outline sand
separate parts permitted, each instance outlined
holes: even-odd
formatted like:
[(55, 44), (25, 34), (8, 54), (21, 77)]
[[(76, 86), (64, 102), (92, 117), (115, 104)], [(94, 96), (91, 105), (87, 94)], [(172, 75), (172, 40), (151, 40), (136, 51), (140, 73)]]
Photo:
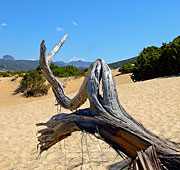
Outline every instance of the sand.
[[(75, 133), (64, 141), (58, 143), (46, 152), (42, 154), (40, 159), (36, 159), (38, 155), (36, 146), (37, 144), (36, 133), (39, 128), (34, 125), (37, 123), (47, 121), (52, 116), (57, 113), (58, 109), (54, 106), (55, 99), (51, 90), (47, 96), (36, 98), (24, 98), (19, 94), (14, 96), (12, 93), (18, 86), (20, 79), (11, 82), (11, 78), (0, 78), (0, 142), (0, 169), (5, 170), (38, 169), (36, 170), (47, 169), (51, 170), (58, 169), (100, 169), (98, 170), (108, 169), (108, 166), (121, 160), (121, 158), (106, 144), (86, 134), (79, 133)], [(113, 70), (113, 73), (117, 87), (120, 102), (124, 107), (135, 119), (139, 121), (148, 129), (163, 138), (167, 138), (176, 142), (180, 142), (180, 90), (180, 77), (175, 76), (155, 79), (142, 82), (133, 83), (130, 78), (130, 74), (118, 75), (117, 70)], [(68, 96), (73, 97), (79, 88), (84, 78), (78, 79), (62, 79), (60, 80), (68, 84), (66, 90)], [(81, 108), (89, 107), (89, 103), (87, 101)], [(70, 113), (70, 112), (62, 108), (60, 112)], [(84, 166), (82, 166), (82, 154)]]

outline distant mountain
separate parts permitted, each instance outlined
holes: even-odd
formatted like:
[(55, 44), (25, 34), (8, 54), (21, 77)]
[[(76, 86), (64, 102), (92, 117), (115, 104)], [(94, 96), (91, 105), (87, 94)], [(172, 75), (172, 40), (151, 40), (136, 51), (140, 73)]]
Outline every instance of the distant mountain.
[(81, 68), (79, 67), (84, 68), (88, 68), (92, 62), (86, 62), (79, 60), (77, 61), (72, 61), (68, 63), (68, 65), (72, 65), (78, 68)]
[(57, 61), (53, 62), (54, 64), (60, 67), (67, 66), (68, 65), (72, 65), (78, 68), (88, 68), (92, 62), (87, 62), (79, 60), (77, 61), (72, 61), (68, 63), (66, 63), (61, 61)]
[[(8, 60), (0, 59), (0, 70), (18, 71), (25, 71), (32, 70), (36, 69), (39, 64), (39, 61), (38, 60), (32, 61), (34, 60)], [(75, 61), (67, 63), (61, 61), (57, 61), (52, 63), (60, 67), (61, 67), (69, 65), (72, 65), (76, 67), (81, 69), (81, 70), (85, 68), (88, 68), (91, 63), (92, 62), (76, 61)]]
[[(11, 60), (5, 59), (0, 59), (0, 70), (20, 71), (25, 71), (32, 70), (36, 69), (39, 64), (39, 62), (37, 59), (36, 61), (30, 60), (15, 60), (9, 59)], [(85, 62), (80, 60), (78, 61), (72, 61), (68, 63), (67, 63), (60, 61), (56, 61), (52, 63), (56, 65), (60, 67), (61, 67), (69, 65), (72, 65), (82, 70), (83, 69), (88, 68), (92, 62)], [(111, 68), (118, 68), (124, 64), (130, 62), (134, 60), (136, 60), (137, 57), (134, 57), (129, 59), (120, 61), (114, 63), (108, 64), (110, 67)]]
[(62, 61), (56, 61), (52, 63), (56, 65), (58, 65), (56, 66), (62, 67), (67, 65), (68, 64)]
[(8, 60), (0, 59), (0, 70), (18, 71), (26, 71), (35, 69), (39, 64), (39, 61), (23, 60)]
[(4, 55), (3, 58), (5, 60), (15, 60), (15, 58), (9, 55)]
[(133, 58), (128, 59), (116, 62), (108, 64), (110, 68), (115, 68), (113, 69), (119, 68), (126, 63), (128, 63), (132, 61), (134, 61), (138, 58), (137, 57), (133, 57)]

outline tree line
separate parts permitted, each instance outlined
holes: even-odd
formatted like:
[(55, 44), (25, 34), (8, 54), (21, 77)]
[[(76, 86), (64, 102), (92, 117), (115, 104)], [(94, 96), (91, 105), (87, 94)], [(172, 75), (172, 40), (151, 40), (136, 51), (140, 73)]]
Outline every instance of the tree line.
[(153, 46), (145, 48), (142, 51), (138, 56), (136, 60), (129, 63), (124, 64), (122, 67), (120, 67), (119, 71), (123, 73), (130, 73), (131, 71), (132, 75), (131, 78), (135, 81), (141, 81), (164, 76), (176, 75), (180, 73), (180, 36), (176, 37), (172, 42), (166, 43), (162, 43), (162, 46), (160, 47)]

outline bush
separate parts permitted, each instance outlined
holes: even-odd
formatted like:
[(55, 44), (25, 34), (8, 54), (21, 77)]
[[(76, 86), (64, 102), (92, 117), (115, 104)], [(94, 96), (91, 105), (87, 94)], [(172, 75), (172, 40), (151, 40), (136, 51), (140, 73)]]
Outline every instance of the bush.
[(134, 68), (134, 64), (131, 62), (132, 63), (127, 63), (123, 65), (119, 68), (119, 72), (121, 72), (123, 74), (128, 73), (132, 73)]
[(50, 87), (50, 86), (46, 84), (46, 80), (45, 80), (40, 72), (36, 70), (32, 70), (34, 71), (30, 71), (25, 74), (22, 79), (20, 83), (20, 85), (18, 89), (17, 88), (16, 93), (18, 92), (22, 92), (26, 97), (29, 97), (34, 96), (32, 97), (42, 96), (47, 94)]
[(84, 76), (85, 74), (85, 72), (81, 71), (77, 68), (71, 65), (70, 65), (63, 67), (56, 67), (58, 66), (54, 67), (53, 65), (49, 67), (51, 68), (51, 70), (54, 75), (54, 76), (59, 77), (68, 77), (73, 76), (77, 77), (80, 76)]
[(165, 76), (174, 75), (180, 73), (180, 36), (176, 38), (173, 41), (168, 44), (163, 43), (163, 46), (161, 47), (162, 53), (161, 57), (160, 55), (159, 62), (161, 63), (160, 72), (161, 75), (167, 75)]
[(159, 48), (154, 46), (143, 49), (143, 50), (139, 55), (136, 60), (134, 70), (133, 68), (133, 72), (132, 79), (135, 81), (140, 81), (154, 78), (162, 76), (168, 76), (178, 74), (180, 73), (180, 36), (176, 38), (171, 42), (167, 44), (165, 43)]
[[(50, 68), (52, 72), (55, 77), (68, 77), (73, 76), (77, 77), (86, 75), (85, 74), (85, 71), (82, 71), (75, 67), (76, 66), (70, 65), (63, 67), (59, 67), (53, 64), (50, 64)], [(40, 66), (39, 66), (35, 69), (40, 72), (41, 72)]]
[[(15, 90), (14, 94), (21, 92), (27, 97), (31, 97), (31, 96), (35, 97), (45, 95), (47, 94), (50, 87), (50, 86), (46, 84), (46, 80), (43, 77), (42, 72), (40, 66), (39, 66), (34, 70), (32, 70), (25, 73), (26, 72), (18, 72), (18, 75), (24, 75), (21, 77), (23, 77), (18, 88), (18, 89)], [(74, 76), (76, 77), (85, 75), (85, 71), (81, 71), (77, 68), (73, 66), (69, 65), (65, 67), (59, 67), (53, 64), (51, 64), (50, 67), (51, 71), (53, 72), (54, 76), (61, 77), (65, 77)], [(12, 72), (14, 73), (9, 72), (6, 72), (7, 75), (17, 74), (17, 72)]]
[(10, 76), (22, 77), (23, 76), (25, 72), (23, 71), (7, 71), (5, 72), (0, 72), (0, 77), (12, 77)]
[(154, 78), (159, 76), (159, 58), (161, 54), (161, 50), (157, 47), (153, 46), (152, 47), (144, 48), (142, 52), (139, 55), (136, 60), (134, 69), (132, 70), (133, 72), (132, 79), (135, 81), (140, 81), (149, 79)]
[(0, 77), (10, 77), (11, 75), (9, 73), (5, 72), (0, 72)]

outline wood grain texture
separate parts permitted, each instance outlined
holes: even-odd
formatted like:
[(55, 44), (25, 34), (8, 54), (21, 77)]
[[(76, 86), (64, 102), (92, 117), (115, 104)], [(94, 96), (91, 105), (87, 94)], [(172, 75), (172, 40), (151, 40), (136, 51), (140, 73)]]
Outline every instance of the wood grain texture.
[[(88, 98), (90, 102), (90, 108), (76, 111), (70, 114), (61, 113), (52, 117), (48, 122), (36, 124), (39, 126), (45, 125), (46, 128), (38, 131), (39, 134), (38, 139), (40, 147), (40, 153), (47, 150), (57, 142), (66, 138), (74, 131), (85, 131), (106, 142), (119, 153), (122, 152), (133, 160), (139, 159), (141, 165), (136, 161), (130, 164), (133, 168), (140, 167), (144, 169), (152, 169), (154, 165), (152, 161), (157, 162), (156, 158), (159, 159), (162, 165), (162, 169), (166, 169), (178, 170), (180, 164), (179, 144), (166, 140), (160, 138), (144, 128), (142, 124), (133, 119), (125, 110), (119, 101), (115, 83), (110, 69), (103, 59), (98, 59), (93, 63), (91, 65), (87, 73), (83, 83), (78, 93), (73, 99), (69, 99), (65, 93), (62, 85), (53, 75), (49, 67), (49, 58), (56, 53), (64, 42), (66, 36), (58, 46), (54, 48), (54, 52), (50, 53), (50, 57), (46, 57), (46, 48), (43, 41), (40, 48), (40, 66), (45, 77), (51, 85), (54, 93), (59, 104), (66, 109), (75, 110), (81, 106), (86, 100)], [(100, 94), (100, 83), (102, 80), (102, 87), (103, 95)], [(157, 153), (157, 156), (153, 153)], [(156, 167), (161, 167), (157, 165)]]
[(87, 99), (87, 93), (86, 89), (88, 78), (92, 68), (92, 66), (90, 66), (85, 76), (85, 78), (81, 87), (79, 91), (76, 96), (72, 99), (69, 98), (66, 94), (63, 87), (63, 83), (60, 83), (55, 77), (51, 71), (50, 68), (49, 63), (50, 65), (51, 60), (53, 57), (53, 55), (55, 55), (61, 47), (65, 41), (67, 37), (67, 35), (66, 34), (63, 38), (57, 45), (50, 53), (46, 58), (46, 48), (44, 44), (46, 42), (43, 40), (40, 47), (40, 66), (43, 74), (46, 79), (50, 84), (51, 85), (55, 96), (57, 100), (58, 104), (67, 109), (71, 110), (75, 110), (81, 106)]

